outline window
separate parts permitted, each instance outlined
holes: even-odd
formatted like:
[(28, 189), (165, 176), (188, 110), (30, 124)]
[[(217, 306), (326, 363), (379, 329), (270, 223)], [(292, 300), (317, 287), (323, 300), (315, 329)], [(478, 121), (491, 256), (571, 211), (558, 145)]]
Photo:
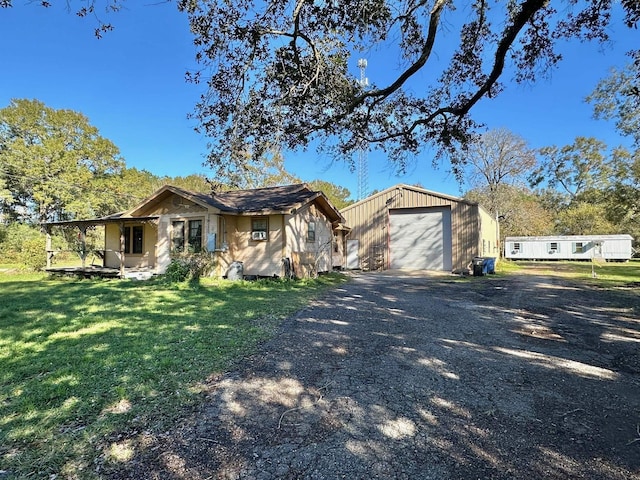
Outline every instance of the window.
[(336, 232), (333, 237), (333, 250), (335, 253), (339, 253), (339, 246), (338, 239), (338, 235)]
[(550, 254), (554, 254), (558, 252), (559, 250), (559, 246), (558, 242), (550, 242), (549, 247), (549, 252)]
[(251, 240), (268, 240), (268, 218), (253, 218), (251, 222)]
[(196, 252), (200, 252), (202, 249), (202, 220), (189, 220), (189, 230), (188, 243), (191, 251)]
[(133, 248), (132, 250), (133, 254), (143, 254), (143, 226), (132, 226), (132, 240)]
[[(172, 221), (171, 244), (173, 252), (183, 252), (185, 249), (191, 252), (200, 252), (202, 249), (202, 242), (203, 220), (189, 220), (188, 222), (181, 220)], [(185, 232), (185, 226), (187, 229)]]
[(512, 253), (516, 254), (521, 252), (521, 243), (519, 242), (514, 242), (513, 245), (513, 249)]
[(126, 254), (130, 254), (131, 252), (131, 247), (130, 249), (131, 241), (131, 228), (129, 227), (125, 227), (124, 230), (124, 253)]
[(315, 242), (316, 238), (316, 224), (314, 221), (310, 221), (309, 223), (308, 221), (307, 236), (307, 242)]
[(133, 253), (134, 254), (142, 254), (144, 246), (143, 237), (143, 233), (144, 229), (142, 225), (137, 226), (129, 227), (124, 227), (124, 253), (127, 254)]
[(185, 242), (184, 229), (185, 221), (173, 221), (172, 226), (171, 241), (172, 243), (171, 247), (173, 252), (180, 252), (184, 251)]
[(574, 245), (574, 253), (584, 253), (585, 251), (585, 246), (583, 242), (575, 242)]

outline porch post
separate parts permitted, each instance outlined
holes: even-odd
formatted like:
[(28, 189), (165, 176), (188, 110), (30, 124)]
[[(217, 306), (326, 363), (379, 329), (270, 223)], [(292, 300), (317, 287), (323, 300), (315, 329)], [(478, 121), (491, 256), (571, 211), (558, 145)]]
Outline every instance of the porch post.
[(79, 226), (80, 234), (81, 246), (81, 250), (80, 255), (81, 253), (82, 268), (84, 269), (85, 267), (87, 254), (86, 247), (86, 233), (87, 227), (85, 226)]
[(120, 238), (120, 277), (124, 279), (125, 263), (125, 241), (124, 226), (124, 222), (119, 222)]
[(51, 228), (48, 224), (46, 227), (46, 267), (47, 269), (51, 268), (52, 243), (51, 234)]

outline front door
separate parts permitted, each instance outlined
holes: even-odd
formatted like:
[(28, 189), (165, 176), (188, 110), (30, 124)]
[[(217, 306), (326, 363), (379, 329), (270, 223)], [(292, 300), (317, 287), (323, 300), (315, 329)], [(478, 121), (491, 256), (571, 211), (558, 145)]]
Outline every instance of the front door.
[(359, 248), (359, 240), (355, 239), (356, 240), (347, 240), (346, 244), (347, 252), (346, 269), (360, 269)]

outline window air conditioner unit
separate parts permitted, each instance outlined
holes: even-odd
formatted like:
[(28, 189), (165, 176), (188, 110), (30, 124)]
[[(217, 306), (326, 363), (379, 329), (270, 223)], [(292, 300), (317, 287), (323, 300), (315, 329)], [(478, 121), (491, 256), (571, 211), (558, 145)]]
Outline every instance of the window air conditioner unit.
[(252, 232), (252, 240), (266, 240), (267, 236), (265, 231), (256, 231)]

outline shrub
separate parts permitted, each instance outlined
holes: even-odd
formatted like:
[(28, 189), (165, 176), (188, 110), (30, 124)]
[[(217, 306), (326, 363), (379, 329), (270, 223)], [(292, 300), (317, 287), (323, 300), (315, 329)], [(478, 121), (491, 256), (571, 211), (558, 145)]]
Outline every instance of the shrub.
[(11, 223), (4, 229), (3, 240), (1, 246), (1, 252), (7, 255), (12, 255), (21, 252), (23, 243), (26, 241), (43, 236), (42, 232), (37, 228), (26, 224), (18, 223)]
[(189, 276), (190, 271), (189, 266), (183, 259), (178, 259), (174, 258), (171, 261), (165, 272), (165, 277), (168, 281), (177, 283), (186, 281)]
[(22, 244), (22, 249), (19, 257), (20, 263), (24, 264), (28, 269), (37, 270), (43, 270), (46, 266), (46, 255), (45, 251), (46, 247), (46, 240), (42, 236), (25, 240)]
[(3, 238), (0, 247), (0, 253), (4, 261), (11, 263), (19, 263), (30, 269), (38, 270), (43, 269), (46, 265), (46, 242), (44, 234), (36, 227), (20, 223), (12, 223), (3, 229)]
[(201, 277), (211, 275), (216, 263), (213, 254), (206, 251), (202, 251), (197, 253), (188, 254), (188, 261), (191, 279), (196, 280)]
[(196, 281), (200, 278), (210, 274), (215, 266), (215, 260), (213, 255), (205, 250), (201, 252), (180, 254), (173, 257), (165, 273), (165, 278), (171, 282), (182, 282), (187, 280)]

